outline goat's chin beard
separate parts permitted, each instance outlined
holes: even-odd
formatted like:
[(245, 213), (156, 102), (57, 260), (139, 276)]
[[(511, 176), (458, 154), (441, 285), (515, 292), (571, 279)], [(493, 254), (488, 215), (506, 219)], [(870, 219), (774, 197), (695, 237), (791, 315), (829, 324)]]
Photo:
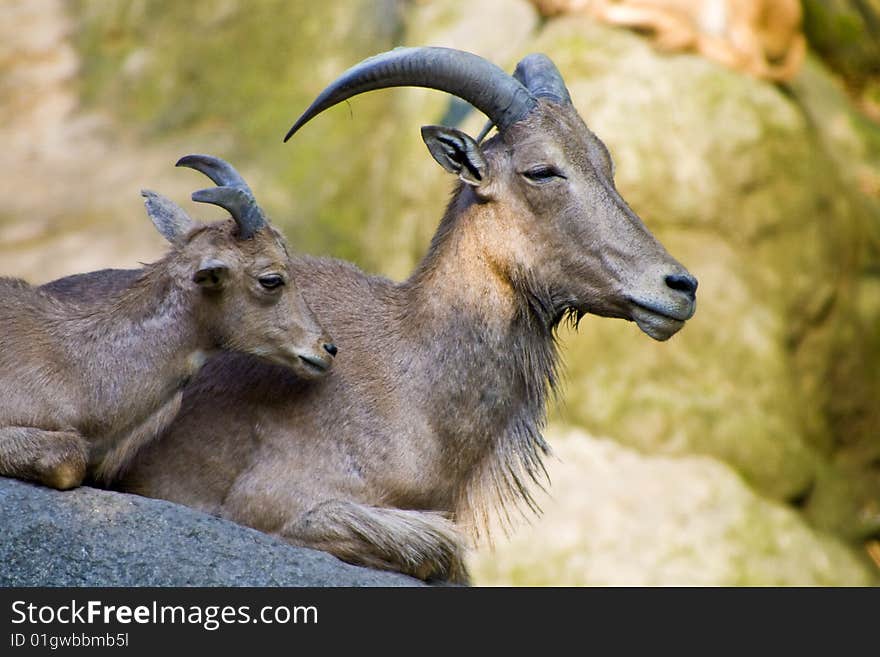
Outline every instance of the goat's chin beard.
[(551, 323), (551, 328), (555, 330), (562, 324), (566, 324), (575, 331), (579, 328), (579, 324), (583, 316), (587, 314), (587, 310), (572, 305), (568, 305), (557, 310)]

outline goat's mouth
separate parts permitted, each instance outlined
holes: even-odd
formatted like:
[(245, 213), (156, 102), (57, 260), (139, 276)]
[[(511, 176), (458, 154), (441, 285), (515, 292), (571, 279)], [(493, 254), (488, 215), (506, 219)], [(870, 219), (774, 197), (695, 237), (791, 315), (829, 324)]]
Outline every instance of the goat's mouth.
[(323, 375), (330, 369), (330, 362), (321, 359), (310, 355), (304, 355), (300, 354), (298, 356), (300, 363), (305, 369), (309, 373), (313, 375)]
[(331, 367), (332, 360), (328, 359), (324, 359), (311, 353), (303, 353), (297, 350), (286, 350), (282, 353), (278, 354), (264, 355), (265, 358), (274, 364), (279, 365), (291, 370), (299, 376), (308, 379), (317, 378), (325, 375)]
[(695, 302), (692, 301), (685, 306), (678, 304), (668, 306), (657, 303), (643, 302), (629, 297), (631, 305), (631, 318), (643, 332), (658, 341), (665, 341), (681, 329), (686, 321), (692, 317), (695, 311)]

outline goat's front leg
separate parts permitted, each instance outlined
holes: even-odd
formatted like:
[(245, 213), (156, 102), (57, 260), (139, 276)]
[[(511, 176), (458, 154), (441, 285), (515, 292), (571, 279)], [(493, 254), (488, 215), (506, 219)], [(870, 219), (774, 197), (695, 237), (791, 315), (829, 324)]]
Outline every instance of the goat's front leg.
[(453, 523), (441, 513), (376, 507), (338, 500), (333, 500), (319, 504), (282, 529), (281, 536), (288, 542), (329, 552), (346, 562), (385, 570), (397, 571), (425, 580), (441, 580), (464, 584), (469, 581), (464, 561), (464, 546), (461, 536)]
[(184, 392), (179, 391), (148, 416), (136, 424), (128, 427), (112, 443), (112, 447), (106, 452), (97, 456), (93, 454), (90, 475), (96, 483), (102, 486), (108, 486), (122, 476), (140, 451), (160, 434), (172, 422), (179, 412)]
[(0, 428), (0, 475), (35, 481), (47, 486), (61, 490), (65, 490), (79, 486), (85, 476), (88, 458), (88, 442), (76, 431), (60, 431), (46, 430), (34, 427), (7, 426)]
[(692, 48), (696, 41), (696, 29), (685, 17), (656, 8), (601, 2), (594, 7), (592, 12), (595, 17), (609, 24), (639, 30), (646, 30), (654, 33), (654, 43), (658, 49), (669, 52), (675, 52)]
[(797, 34), (788, 48), (781, 61), (767, 62), (763, 75), (764, 78), (776, 82), (784, 82), (789, 81), (797, 74), (801, 67), (806, 56), (807, 46), (806, 39), (803, 34)]
[(761, 78), (778, 82), (784, 82), (794, 77), (801, 65), (805, 56), (806, 48), (805, 39), (802, 34), (797, 34), (792, 40), (788, 48), (781, 56), (779, 61), (771, 61), (769, 53), (765, 50), (765, 46), (752, 26), (738, 26), (731, 30), (730, 39), (731, 46), (736, 52), (742, 63), (739, 67), (734, 63), (731, 67), (743, 69)]

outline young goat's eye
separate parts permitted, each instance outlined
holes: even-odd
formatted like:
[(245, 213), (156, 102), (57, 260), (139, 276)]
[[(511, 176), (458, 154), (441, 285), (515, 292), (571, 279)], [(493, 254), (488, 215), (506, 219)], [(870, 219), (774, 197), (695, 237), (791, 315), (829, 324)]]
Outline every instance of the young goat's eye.
[(533, 182), (541, 183), (548, 182), (557, 178), (565, 179), (566, 178), (559, 170), (552, 166), (548, 165), (540, 165), (522, 172), (522, 175)]
[(283, 277), (277, 274), (269, 274), (258, 277), (259, 282), (264, 289), (271, 290), (283, 286), (285, 283)]

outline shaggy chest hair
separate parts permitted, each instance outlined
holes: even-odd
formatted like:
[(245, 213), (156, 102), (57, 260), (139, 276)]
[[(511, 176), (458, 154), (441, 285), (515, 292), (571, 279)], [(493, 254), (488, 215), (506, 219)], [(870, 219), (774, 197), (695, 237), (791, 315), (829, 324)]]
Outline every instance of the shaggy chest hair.
[(541, 511), (532, 492), (535, 486), (543, 489), (548, 480), (542, 459), (550, 453), (550, 447), (541, 435), (545, 425), (548, 400), (555, 397), (558, 380), (558, 349), (555, 328), (566, 318), (576, 325), (581, 315), (566, 308), (563, 301), (523, 280), (516, 282), (518, 306), (506, 331), (499, 333), (477, 323), (456, 324), (438, 344), (457, 345), (454, 355), (435, 353), (436, 361), (442, 364), (434, 393), (449, 412), (437, 413), (435, 429), (442, 437), (447, 472), (458, 472), (461, 476), (454, 508), (455, 520), (478, 535), (487, 533), (488, 522), (497, 510), (504, 526), (510, 526), (513, 511), (526, 515)]

